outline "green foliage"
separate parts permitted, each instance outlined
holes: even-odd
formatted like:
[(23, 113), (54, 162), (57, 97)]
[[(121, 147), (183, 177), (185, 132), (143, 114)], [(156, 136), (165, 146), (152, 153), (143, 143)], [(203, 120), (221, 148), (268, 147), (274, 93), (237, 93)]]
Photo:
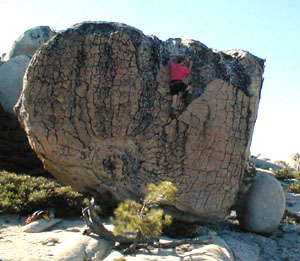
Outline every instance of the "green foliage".
[(167, 225), (171, 223), (171, 217), (167, 215), (163, 217), (163, 210), (159, 209), (152, 209), (144, 208), (142, 213), (140, 213), (142, 208), (143, 208), (142, 204), (129, 200), (125, 200), (127, 201), (122, 202), (114, 212), (116, 220), (112, 219), (112, 223), (116, 226), (113, 233), (118, 234), (129, 232), (136, 232), (140, 231), (143, 235), (159, 235), (162, 233), (162, 229), (163, 225)]
[(295, 179), (296, 179), (300, 180), (300, 171), (293, 171), (290, 173), (290, 177), (291, 176)]
[(292, 193), (298, 193), (299, 195), (300, 191), (300, 184), (294, 183), (292, 183), (288, 188), (287, 190)]
[(256, 178), (257, 170), (256, 172), (256, 167), (251, 162), (247, 162), (246, 168), (245, 169), (243, 183), (245, 184), (249, 184), (253, 182)]
[(148, 184), (148, 193), (145, 198), (144, 200), (147, 204), (151, 204), (154, 203), (154, 204), (163, 202), (165, 201), (169, 203), (174, 203), (176, 200), (175, 193), (176, 195), (177, 189), (175, 186), (173, 186), (171, 182), (165, 181), (166, 182), (162, 182), (157, 186), (154, 184)]
[(289, 168), (290, 167), (288, 163), (284, 161), (280, 160), (276, 160), (275, 162), (274, 160), (274, 163), (282, 167), (283, 168)]
[(150, 184), (148, 186), (148, 193), (145, 197), (142, 203), (138, 203), (130, 200), (126, 200), (120, 204), (114, 212), (115, 216), (115, 219), (111, 218), (111, 222), (115, 225), (114, 233), (117, 235), (123, 233), (139, 233), (145, 236), (154, 236), (161, 235), (163, 226), (172, 224), (172, 218), (168, 215), (164, 215), (163, 209), (156, 208), (159, 204), (166, 203), (171, 203), (176, 200), (175, 193), (177, 192), (177, 188), (170, 182), (162, 182), (158, 185)]
[(289, 164), (284, 161), (276, 161), (276, 164), (280, 165), (281, 168), (277, 170), (272, 170), (272, 173), (275, 174), (278, 179), (299, 179), (300, 181), (300, 171), (292, 171), (289, 165)]
[(282, 220), (282, 222), (284, 222), (292, 224), (299, 225), (300, 223), (300, 218), (297, 214), (293, 213), (290, 212), (286, 210), (284, 214), (284, 216)]
[(292, 178), (291, 173), (290, 167), (289, 164), (284, 161), (277, 161), (276, 164), (280, 165), (281, 168), (277, 170), (272, 170), (272, 173), (275, 174), (277, 179), (283, 179)]
[(33, 177), (26, 175), (19, 175), (2, 171), (0, 174), (0, 214), (5, 213), (18, 214), (25, 215), (30, 214), (39, 209), (55, 208), (56, 216), (77, 216), (81, 214), (81, 210), (84, 205), (84, 201), (85, 199), (83, 195), (72, 190), (72, 188), (68, 186), (63, 186), (54, 181), (50, 181), (42, 177)]

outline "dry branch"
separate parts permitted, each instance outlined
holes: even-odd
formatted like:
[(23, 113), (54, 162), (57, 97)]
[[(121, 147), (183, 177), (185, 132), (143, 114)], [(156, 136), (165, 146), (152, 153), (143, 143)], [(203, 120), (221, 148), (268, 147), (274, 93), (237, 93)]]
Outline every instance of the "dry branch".
[(186, 239), (170, 242), (164, 243), (160, 243), (158, 237), (146, 237), (139, 233), (136, 235), (114, 235), (111, 231), (107, 230), (101, 221), (100, 217), (97, 214), (95, 209), (94, 200), (92, 199), (88, 204), (88, 206), (82, 210), (84, 220), (88, 227), (84, 233), (89, 235), (93, 233), (108, 241), (113, 244), (118, 242), (121, 245), (131, 245), (127, 251), (128, 252), (134, 252), (136, 248), (140, 245), (146, 246), (151, 246), (159, 248), (174, 248), (181, 245), (186, 244), (208, 244), (212, 241), (204, 240), (199, 238), (193, 239)]

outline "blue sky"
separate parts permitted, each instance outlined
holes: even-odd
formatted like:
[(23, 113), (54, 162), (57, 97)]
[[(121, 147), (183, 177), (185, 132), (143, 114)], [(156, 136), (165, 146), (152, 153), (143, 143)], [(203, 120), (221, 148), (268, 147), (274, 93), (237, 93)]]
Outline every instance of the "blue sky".
[(235, 49), (243, 49), (261, 58), (266, 58), (263, 89), (251, 149), (251, 153), (255, 155), (261, 153), (261, 156), (276, 159), (286, 160), (290, 154), (300, 152), (300, 121), (299, 117), (300, 107), (300, 68), (299, 64), (300, 56), (300, 21), (299, 17), (300, 9), (300, 0), (162, 0), (80, 0), (0, 0), (1, 11), (0, 20), (0, 53), (8, 52), (15, 39), (25, 31), (39, 25), (47, 25), (56, 30), (66, 29), (76, 23), (86, 21), (111, 21), (125, 23), (141, 30), (147, 35), (153, 34), (162, 40), (179, 37), (197, 40), (209, 47), (220, 50)]

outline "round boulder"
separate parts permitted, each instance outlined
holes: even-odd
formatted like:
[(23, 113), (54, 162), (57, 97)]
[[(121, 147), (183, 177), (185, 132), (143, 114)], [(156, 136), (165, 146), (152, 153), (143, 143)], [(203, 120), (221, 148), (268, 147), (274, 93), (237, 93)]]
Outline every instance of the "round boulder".
[[(144, 196), (149, 183), (157, 184), (166, 180), (171, 182), (177, 187), (179, 200), (167, 210), (175, 217), (190, 222), (223, 218), (234, 203), (249, 153), (249, 144), (253, 132), (262, 81), (263, 61), (244, 51), (229, 53), (214, 52), (195, 40), (175, 39), (163, 42), (156, 38), (147, 36), (137, 29), (123, 24), (103, 22), (86, 22), (60, 32), (40, 48), (33, 57), (24, 78), (24, 88), (15, 111), (27, 134), (32, 147), (48, 171), (65, 184), (71, 185), (75, 190), (90, 192), (112, 208), (116, 202), (129, 198), (135, 200)], [(168, 63), (170, 58), (182, 52), (198, 63), (193, 69), (189, 82), (194, 88), (192, 100), (188, 103), (180, 97), (175, 120), (170, 116), (171, 97), (169, 90), (170, 73)], [(220, 61), (224, 61), (225, 65), (220, 65)]]
[(272, 176), (268, 174), (262, 173), (254, 182), (248, 191), (245, 196), (241, 201), (237, 209), (237, 216), (241, 227), (246, 230), (250, 232), (267, 234), (273, 232), (278, 226), (283, 216), (285, 209), (285, 199), (284, 192), (280, 184), (277, 179)]

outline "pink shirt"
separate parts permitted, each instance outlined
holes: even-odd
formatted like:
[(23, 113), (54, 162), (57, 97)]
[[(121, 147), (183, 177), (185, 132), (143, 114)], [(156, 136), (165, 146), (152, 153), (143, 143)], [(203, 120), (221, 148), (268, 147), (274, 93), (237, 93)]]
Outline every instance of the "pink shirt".
[(186, 75), (190, 73), (189, 69), (185, 66), (179, 65), (181, 64), (176, 64), (172, 62), (170, 62), (171, 72), (171, 80), (178, 80), (183, 81), (185, 76)]

